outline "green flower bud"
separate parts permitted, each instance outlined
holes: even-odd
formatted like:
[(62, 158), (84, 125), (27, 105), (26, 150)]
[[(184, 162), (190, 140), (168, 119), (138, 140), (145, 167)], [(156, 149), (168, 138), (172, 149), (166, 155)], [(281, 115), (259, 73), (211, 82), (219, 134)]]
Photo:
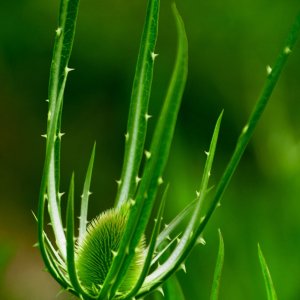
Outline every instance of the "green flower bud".
[[(76, 267), (79, 279), (83, 287), (87, 290), (92, 292), (96, 289), (99, 290), (107, 275), (113, 260), (114, 256), (118, 251), (121, 240), (124, 233), (129, 212), (127, 204), (120, 209), (114, 208), (101, 213), (99, 216), (92, 220), (87, 229), (87, 232), (82, 244), (77, 249)], [(143, 235), (140, 241), (130, 266), (118, 290), (121, 293), (126, 293), (134, 286), (141, 272), (144, 261), (145, 239)]]

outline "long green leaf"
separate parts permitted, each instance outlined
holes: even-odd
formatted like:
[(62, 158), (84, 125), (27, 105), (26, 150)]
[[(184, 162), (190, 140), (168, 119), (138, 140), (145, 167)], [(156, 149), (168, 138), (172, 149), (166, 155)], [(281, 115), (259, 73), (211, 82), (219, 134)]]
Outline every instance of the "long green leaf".
[(176, 60), (172, 76), (162, 110), (152, 139), (150, 150), (140, 186), (138, 190), (136, 199), (137, 205), (143, 204), (140, 215), (142, 219), (138, 221), (139, 225), (135, 235), (134, 244), (138, 241), (147, 224), (148, 219), (150, 215), (153, 203), (167, 162), (172, 140), (174, 133), (177, 118), (183, 94), (187, 76), (188, 62), (188, 46), (187, 39), (183, 22), (177, 10), (175, 5), (172, 6), (175, 18), (178, 35), (178, 47)]
[(267, 299), (270, 300), (277, 300), (277, 296), (276, 293), (271, 276), (270, 272), (265, 259), (262, 252), (259, 243), (258, 245), (258, 254), (261, 267), (265, 284), (265, 286), (267, 294)]
[[(67, 66), (69, 59), (73, 42), (79, 1), (74, 1), (66, 0), (61, 2), (59, 24), (56, 34), (53, 56), (50, 73), (49, 88), (49, 110), (48, 115), (46, 153), (42, 178), (39, 196), (38, 223), (38, 233), (39, 247), (46, 267), (56, 280), (58, 280), (46, 249), (44, 238), (44, 220), (46, 193), (49, 177), (50, 166), (52, 165), (52, 174), (55, 178), (55, 154), (53, 154), (56, 136), (59, 120), (59, 112), (61, 110), (65, 84), (68, 71)], [(52, 226), (56, 226), (55, 236), (61, 253), (65, 259), (65, 242), (60, 217), (60, 209), (58, 209), (56, 195), (57, 191), (56, 186), (50, 196), (53, 201), (49, 204)], [(50, 208), (53, 203), (55, 208)], [(49, 198), (49, 190), (48, 195)]]
[(220, 283), (221, 275), (223, 266), (224, 258), (224, 243), (222, 235), (220, 229), (219, 232), (219, 247), (216, 265), (214, 275), (212, 287), (210, 300), (218, 300), (219, 295)]
[(300, 13), (296, 19), (288, 35), (288, 37), (283, 47), (276, 60), (273, 68), (268, 76), (264, 86), (251, 114), (238, 139), (235, 149), (227, 166), (216, 188), (215, 195), (203, 221), (198, 231), (199, 235), (203, 231), (211, 216), (215, 210), (223, 195), (229, 183), (250, 140), (267, 104), (276, 85), (289, 56), (293, 49), (299, 36), (300, 30)]
[(56, 105), (56, 101), (60, 90), (65, 76), (65, 69), (68, 65), (72, 49), (74, 39), (76, 22), (77, 18), (79, 4), (79, 0), (62, 0), (60, 8), (58, 26), (56, 30), (56, 34), (53, 55), (50, 72), (49, 89), (49, 97), (50, 111), (54, 112)]
[(210, 175), (215, 152), (216, 148), (219, 131), (223, 113), (221, 113), (216, 123), (209, 149), (207, 153), (207, 157), (201, 182), (198, 196), (194, 211), (181, 239), (171, 254), (165, 262), (155, 270), (146, 278), (145, 282), (145, 286), (141, 293), (142, 295), (154, 289), (161, 282), (165, 280), (171, 276), (175, 271), (177, 271), (184, 262), (184, 261), (191, 251), (196, 242), (199, 237), (197, 234), (197, 230), (201, 223), (201, 212), (202, 204), (206, 196), (208, 183)]
[[(138, 243), (149, 221), (150, 215), (157, 192), (159, 186), (161, 182), (161, 177), (166, 164), (174, 132), (177, 116), (182, 98), (183, 93), (187, 76), (188, 51), (187, 40), (183, 22), (177, 10), (175, 5), (173, 5), (173, 10), (175, 17), (178, 33), (178, 45), (177, 56), (172, 76), (160, 117), (155, 130), (151, 145), (150, 152), (147, 156), (148, 158), (140, 185), (138, 189), (135, 204), (132, 208), (130, 213), (128, 223), (120, 247), (128, 248), (128, 252), (122, 265), (118, 265), (124, 275), (130, 265), (131, 260), (134, 254), (134, 250)], [(117, 261), (118, 255), (114, 259), (113, 265)], [(115, 281), (114, 285), (118, 285), (119, 281)], [(107, 277), (107, 280), (111, 281), (111, 278)]]
[[(58, 202), (56, 198), (55, 181), (55, 171), (53, 170), (54, 166), (54, 155), (53, 153), (55, 137), (56, 127), (55, 125), (59, 115), (59, 108), (55, 110), (55, 112), (47, 137), (47, 146), (44, 167), (41, 184), (39, 197), (38, 216), (38, 235), (39, 247), (44, 261), (46, 266), (51, 273), (51, 265), (49, 261), (49, 257), (46, 250), (44, 242), (44, 224), (45, 204), (47, 197), (49, 203), (48, 207), (51, 223), (59, 250), (64, 259), (66, 258), (65, 237), (61, 220), (60, 211), (58, 207)], [(58, 98), (58, 103), (62, 103), (64, 88), (67, 79), (66, 75)], [(49, 185), (50, 180), (50, 187)]]
[(182, 289), (178, 280), (176, 274), (175, 274), (169, 278), (165, 283), (163, 286), (164, 298), (164, 299), (169, 300), (185, 300), (185, 298)]
[(126, 143), (124, 159), (120, 183), (115, 204), (119, 207), (133, 195), (137, 187), (140, 164), (142, 159), (147, 128), (147, 123), (150, 116), (148, 114), (148, 105), (152, 83), (154, 63), (156, 55), (155, 51), (158, 29), (159, 1), (148, 0), (148, 5), (144, 28), (141, 40), (139, 53), (135, 73), (130, 104), (126, 137)]
[[(104, 299), (109, 295), (113, 284), (116, 285), (120, 284), (115, 280), (121, 268), (125, 255), (129, 256), (129, 252), (131, 251), (130, 256), (132, 258), (134, 254), (134, 249), (128, 249), (128, 243), (130, 240), (133, 233), (136, 219), (134, 214), (138, 213), (134, 207), (130, 212), (126, 229), (124, 234), (117, 254), (114, 259), (99, 295), (98, 299)], [(147, 46), (141, 44), (151, 45), (154, 47), (157, 36), (157, 29), (158, 25), (160, 0), (149, 0), (147, 10), (146, 20), (140, 48), (143, 49)], [(126, 150), (129, 154), (125, 154), (125, 161), (128, 155), (128, 162), (125, 162), (126, 167), (123, 167), (123, 172), (127, 173), (125, 182), (123, 179), (123, 192), (120, 191), (115, 205), (120, 206), (124, 201), (128, 200), (129, 190), (132, 185), (132, 180), (135, 179), (132, 168), (135, 164), (135, 170), (138, 171), (137, 165), (139, 164), (133, 162), (133, 157), (137, 157), (136, 154), (130, 154), (133, 149), (137, 149), (135, 151), (139, 152), (142, 150), (136, 147), (137, 141), (133, 142), (132, 150), (128, 145)], [(154, 59), (151, 55), (152, 52), (145, 53), (145, 55), (141, 53), (139, 56), (141, 60), (138, 64), (142, 67), (145, 64), (150, 63), (149, 58)], [(140, 115), (141, 107), (136, 109), (132, 103), (130, 110), (131, 118), (133, 118), (135, 112), (138, 117), (142, 119), (146, 115)], [(129, 129), (133, 126), (132, 131), (136, 132), (139, 129), (135, 126), (140, 126), (138, 122), (133, 123), (134, 119), (128, 123)], [(141, 105), (145, 107), (145, 99), (139, 98), (139, 102), (135, 102), (135, 105)], [(129, 162), (129, 156), (132, 161), (132, 162)], [(149, 84), (147, 88), (150, 88)], [(136, 99), (131, 101), (136, 101)]]
[(79, 231), (78, 244), (81, 245), (83, 241), (84, 237), (86, 233), (87, 218), (88, 210), (88, 202), (90, 194), (90, 188), (92, 173), (95, 156), (95, 152), (96, 144), (94, 144), (94, 145), (89, 163), (85, 179), (84, 185), (81, 202), (80, 220)]
[(75, 250), (74, 227), (74, 174), (72, 174), (69, 190), (68, 197), (67, 209), (66, 218), (66, 233), (67, 241), (66, 245), (67, 249), (67, 267), (69, 278), (75, 292), (80, 293), (78, 296), (81, 295), (85, 297), (83, 298), (87, 300), (91, 298), (83, 289), (80, 284), (77, 274), (75, 262)]
[(158, 211), (151, 237), (147, 250), (147, 252), (143, 268), (138, 280), (137, 281), (135, 285), (129, 293), (125, 297), (125, 299), (131, 299), (135, 296), (142, 285), (149, 271), (151, 265), (154, 252), (156, 248), (158, 235), (161, 225), (165, 204), (169, 186), (167, 186), (163, 194)]

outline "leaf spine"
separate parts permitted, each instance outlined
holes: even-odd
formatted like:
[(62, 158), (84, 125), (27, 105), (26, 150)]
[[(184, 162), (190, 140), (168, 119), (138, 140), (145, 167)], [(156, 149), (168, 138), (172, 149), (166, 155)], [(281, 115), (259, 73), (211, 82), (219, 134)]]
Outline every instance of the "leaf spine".
[(147, 160), (149, 160), (151, 156), (151, 152), (150, 152), (146, 150), (145, 151), (145, 155)]
[(162, 183), (164, 182), (162, 177), (160, 176), (158, 179), (158, 185), (164, 184)]
[(159, 54), (152, 52), (151, 53), (151, 57), (154, 62), (156, 58)]
[(272, 73), (272, 69), (270, 65), (267, 65), (266, 70), (268, 75), (270, 75)]
[(165, 297), (164, 292), (162, 287), (158, 287), (156, 290), (160, 293), (161, 293), (164, 298), (164, 295)]
[(183, 270), (184, 273), (187, 273), (185, 264), (183, 263), (180, 265), (180, 269)]
[(55, 32), (57, 33), (55, 34), (59, 37), (60, 36), (62, 32), (62, 28), (60, 27), (58, 27)]
[(284, 53), (288, 55), (289, 54), (292, 52), (291, 48), (288, 46), (287, 45), (284, 49)]
[(149, 115), (147, 112), (145, 115), (145, 120), (148, 121), (152, 116), (153, 115)]

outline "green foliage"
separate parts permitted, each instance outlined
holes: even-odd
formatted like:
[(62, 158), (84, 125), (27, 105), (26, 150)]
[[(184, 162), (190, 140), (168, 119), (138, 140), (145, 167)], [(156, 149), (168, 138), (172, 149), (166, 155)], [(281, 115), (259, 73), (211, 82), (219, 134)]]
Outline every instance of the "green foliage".
[[(164, 182), (163, 176), (168, 158), (187, 77), (188, 61), (188, 44), (183, 22), (174, 3), (172, 7), (178, 34), (178, 42), (176, 60), (161, 112), (152, 137), (150, 149), (144, 150), (149, 115), (148, 108), (155, 58), (155, 46), (157, 38), (160, 0), (149, 0), (144, 28), (136, 68), (129, 111), (123, 167), (114, 208), (99, 215), (86, 227), (90, 189), (95, 153), (95, 145), (88, 166), (82, 194), (79, 230), (79, 236), (75, 235), (74, 196), (74, 175), (72, 175), (69, 190), (66, 217), (66, 234), (63, 225), (60, 186), (60, 171), (61, 123), (64, 92), (69, 71), (68, 63), (72, 49), (79, 1), (62, 0), (50, 74), (49, 93), (49, 104), (46, 140), (46, 153), (39, 200), (38, 223), (39, 247), (47, 269), (62, 287), (82, 299), (128, 299), (145, 297), (165, 283), (168, 297), (174, 299), (174, 293), (183, 300), (183, 295), (174, 275), (179, 269), (185, 269), (185, 261), (196, 244), (202, 242), (202, 233), (230, 181), (271, 95), (286, 61), (296, 41), (300, 27), (299, 16), (284, 47), (269, 74), (261, 95), (240, 136), (232, 156), (218, 184), (213, 198), (205, 212), (204, 207), (209, 189), (209, 183), (223, 112), (218, 117), (208, 151), (205, 165), (196, 200), (189, 205), (164, 229), (160, 232), (161, 223), (167, 192), (166, 188), (162, 197), (152, 231), (149, 246), (145, 245), (145, 232), (151, 221), (152, 212)], [(224, 253), (223, 241), (220, 234), (220, 245), (212, 292), (212, 300), (217, 298)], [(44, 231), (45, 223), (46, 203), (54, 235), (56, 247)], [(178, 229), (188, 215), (189, 219), (182, 233), (178, 233)], [(142, 154), (145, 153), (145, 162), (142, 166)], [(168, 242), (169, 235), (176, 236)]]
[(185, 298), (182, 290), (178, 280), (175, 274), (173, 276), (168, 279), (164, 285), (163, 290), (164, 298), (167, 300), (185, 300)]
[(267, 299), (270, 300), (277, 300), (277, 296), (276, 293), (271, 276), (270, 272), (265, 259), (262, 252), (259, 243), (258, 245), (258, 252), (259, 260), (261, 267), (265, 284), (267, 295)]
[(222, 235), (220, 229), (219, 231), (219, 247), (216, 265), (214, 275), (213, 282), (210, 299), (213, 300), (217, 300), (219, 295), (220, 283), (221, 275), (223, 267), (224, 259), (224, 243)]

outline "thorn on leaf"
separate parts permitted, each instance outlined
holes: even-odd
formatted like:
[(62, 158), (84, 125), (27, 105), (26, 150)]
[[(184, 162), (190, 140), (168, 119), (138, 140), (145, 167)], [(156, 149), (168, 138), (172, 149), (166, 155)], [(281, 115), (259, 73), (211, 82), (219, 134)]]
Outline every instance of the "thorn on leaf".
[(199, 244), (206, 245), (206, 243), (205, 239), (201, 236), (197, 239), (196, 243)]
[(162, 294), (162, 296), (164, 296), (164, 292), (162, 288), (163, 287), (158, 287), (156, 290)]
[(146, 158), (147, 160), (150, 159), (151, 155), (151, 153), (150, 152), (146, 150), (145, 153)]
[(59, 132), (58, 137), (61, 141), (62, 136), (66, 135), (64, 134), (66, 133)]
[(56, 29), (56, 35), (59, 36), (60, 36), (62, 32), (62, 27), (61, 29), (60, 27)]
[(153, 52), (151, 52), (151, 57), (153, 61), (154, 61), (159, 54), (157, 54)]
[(244, 134), (248, 131), (249, 126), (247, 125), (249, 124), (245, 125), (242, 131), (243, 135)]
[(184, 273), (187, 273), (185, 264), (183, 263), (180, 265), (180, 269), (183, 270)]
[(73, 68), (65, 67), (65, 73), (66, 75), (70, 72), (74, 70)]
[(66, 192), (62, 192), (60, 193), (59, 191), (58, 196), (58, 198), (61, 199), (62, 197), (65, 193)]
[(152, 116), (146, 113), (145, 116), (145, 120), (148, 121)]
[(158, 185), (164, 184), (163, 183), (163, 179), (164, 178), (160, 177), (158, 179)]
[(272, 69), (270, 65), (267, 65), (266, 70), (268, 75), (270, 75), (272, 73)]
[(286, 54), (290, 54), (292, 51), (290, 47), (288, 46), (284, 48), (284, 53)]
[(137, 185), (141, 180), (141, 178), (137, 176), (136, 175), (135, 181)]
[(36, 243), (32, 245), (32, 247), (37, 248), (39, 247), (39, 243), (37, 241)]

